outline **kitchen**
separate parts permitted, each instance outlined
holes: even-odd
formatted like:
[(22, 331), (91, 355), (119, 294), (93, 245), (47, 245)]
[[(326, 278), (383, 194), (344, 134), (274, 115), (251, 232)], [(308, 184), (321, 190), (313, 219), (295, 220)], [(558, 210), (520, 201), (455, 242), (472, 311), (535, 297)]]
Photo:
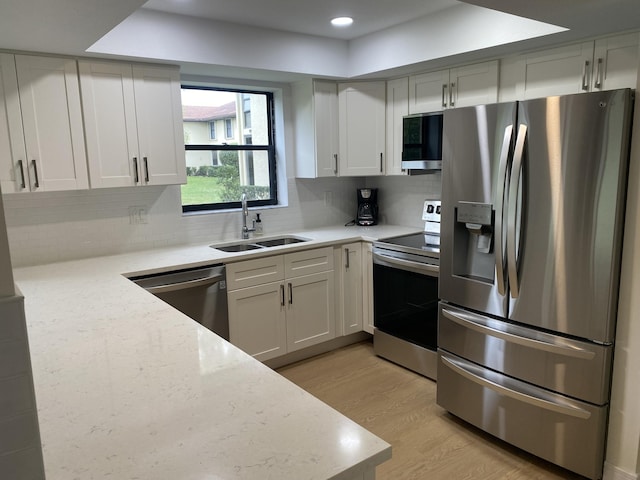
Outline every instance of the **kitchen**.
[[(85, 257), (186, 244), (196, 244), (238, 238), (240, 217), (237, 212), (215, 215), (210, 218), (181, 216), (177, 188), (148, 187), (144, 189), (120, 190), (92, 190), (69, 193), (46, 193), (35, 196), (4, 196), (14, 264), (21, 266)], [(269, 210), (265, 216), (266, 233), (299, 230), (326, 225), (344, 224), (355, 209), (355, 189), (363, 184), (356, 178), (295, 179), (292, 162), (287, 162), (288, 209)], [(366, 186), (377, 187), (385, 196), (380, 199), (382, 221), (421, 228), (420, 209), (426, 193), (439, 198), (440, 187), (437, 175), (419, 177), (367, 177)], [(637, 413), (632, 408), (634, 373), (628, 368), (629, 379), (614, 390), (614, 402), (619, 402), (612, 414), (612, 427), (617, 426), (609, 435), (609, 453), (612, 463), (629, 472), (636, 471), (638, 435)], [(148, 207), (147, 223), (131, 224), (127, 210), (132, 205)], [(632, 261), (625, 261), (622, 298), (632, 303), (631, 294), (633, 282), (624, 280), (634, 272)], [(6, 49), (48, 51), (42, 47), (33, 49), (27, 41), (18, 45), (2, 44)], [(621, 321), (618, 327), (632, 330), (621, 338), (633, 345), (633, 323)], [(274, 57), (265, 56), (254, 61), (258, 67), (268, 64), (270, 68), (277, 69)], [(135, 51), (140, 46), (132, 46), (131, 57), (162, 58)], [(628, 364), (633, 364), (634, 349), (621, 348), (619, 339), (618, 352), (623, 351), (631, 357)], [(622, 300), (620, 315), (634, 311)], [(501, 77), (509, 73), (509, 59), (502, 64)], [(304, 66), (305, 61), (292, 55), (292, 61)], [(627, 235), (631, 235), (633, 222), (627, 220)], [(629, 199), (634, 199), (634, 186), (631, 182)], [(291, 124), (283, 121), (283, 129), (292, 129)], [(632, 245), (634, 240), (626, 240), (625, 245)], [(218, 63), (218, 58), (204, 63)], [(630, 206), (627, 211), (632, 214), (635, 210)], [(339, 78), (345, 73), (335, 72)], [(160, 14), (147, 12), (148, 16)], [(621, 396), (616, 400), (616, 390)]]

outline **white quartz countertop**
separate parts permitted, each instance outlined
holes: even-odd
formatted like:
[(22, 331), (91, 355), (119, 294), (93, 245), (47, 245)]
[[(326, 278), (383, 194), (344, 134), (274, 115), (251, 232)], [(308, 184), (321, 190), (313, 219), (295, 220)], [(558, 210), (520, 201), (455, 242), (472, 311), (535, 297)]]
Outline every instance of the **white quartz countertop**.
[(391, 447), (387, 443), (128, 280), (123, 274), (170, 270), (174, 268), (237, 261), (242, 259), (359, 240), (372, 240), (418, 231), (413, 227), (378, 226), (372, 227), (341, 227), (285, 233), (308, 237), (310, 242), (231, 255), (203, 245), (190, 245), (16, 269), (16, 281), (24, 296), (41, 435), (47, 480), (100, 479), (206, 480), (233, 479), (350, 479), (391, 458)]

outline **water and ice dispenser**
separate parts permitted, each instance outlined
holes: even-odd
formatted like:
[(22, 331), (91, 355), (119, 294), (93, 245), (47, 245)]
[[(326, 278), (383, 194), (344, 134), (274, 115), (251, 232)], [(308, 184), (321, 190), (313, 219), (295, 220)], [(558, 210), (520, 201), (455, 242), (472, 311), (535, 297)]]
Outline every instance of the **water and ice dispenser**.
[(458, 201), (455, 210), (454, 247), (454, 274), (487, 282), (493, 282), (495, 270), (495, 263), (493, 251), (494, 237), (494, 213), (492, 204), (462, 201)]

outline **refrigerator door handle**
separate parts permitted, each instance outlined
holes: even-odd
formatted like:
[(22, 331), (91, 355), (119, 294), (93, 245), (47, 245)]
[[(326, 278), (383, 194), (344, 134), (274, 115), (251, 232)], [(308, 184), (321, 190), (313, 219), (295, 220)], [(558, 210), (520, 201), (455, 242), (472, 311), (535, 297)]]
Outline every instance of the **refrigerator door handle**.
[(443, 316), (457, 324), (465, 328), (512, 343), (562, 356), (588, 360), (593, 360), (596, 356), (595, 352), (581, 348), (558, 344), (553, 343), (539, 339), (527, 337), (523, 335), (495, 329), (476, 320), (472, 314), (455, 312), (447, 309), (442, 309)]
[(505, 128), (504, 136), (500, 158), (498, 178), (498, 186), (496, 206), (496, 226), (495, 239), (496, 243), (495, 250), (495, 265), (498, 291), (500, 295), (506, 295), (506, 288), (504, 246), (503, 240), (504, 224), (504, 216), (506, 203), (505, 192), (507, 188), (508, 180), (508, 171), (507, 167), (513, 131), (513, 125), (510, 125)]
[(518, 198), (520, 191), (520, 184), (525, 143), (527, 134), (527, 125), (520, 125), (517, 136), (509, 185), (507, 224), (507, 259), (509, 286), (512, 298), (517, 298), (519, 295), (519, 286), (517, 258), (518, 236), (517, 232), (518, 206)]
[(494, 391), (500, 395), (506, 396), (514, 399), (543, 409), (570, 416), (582, 419), (588, 419), (592, 416), (590, 412), (576, 406), (559, 404), (548, 400), (514, 390), (501, 385), (490, 380), (479, 376), (466, 370), (462, 365), (457, 365), (463, 361), (454, 361), (441, 354), (441, 360), (443, 364), (457, 374), (477, 384)]

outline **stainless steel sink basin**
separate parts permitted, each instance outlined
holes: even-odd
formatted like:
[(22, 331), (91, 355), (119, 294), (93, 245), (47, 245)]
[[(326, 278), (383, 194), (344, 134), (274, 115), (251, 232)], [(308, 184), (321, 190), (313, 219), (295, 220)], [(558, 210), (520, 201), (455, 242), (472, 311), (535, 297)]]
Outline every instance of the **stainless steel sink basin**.
[(261, 246), (254, 244), (246, 244), (236, 244), (216, 246), (210, 246), (213, 248), (226, 252), (239, 252), (265, 248)]
[(252, 240), (239, 243), (231, 243), (210, 245), (211, 248), (226, 252), (241, 252), (265, 248), (287, 245), (309, 241), (309, 239), (293, 236), (284, 236), (280, 237), (270, 238), (263, 240), (252, 239)]
[(269, 247), (285, 245), (293, 244), (307, 241), (309, 240), (297, 237), (283, 237), (254, 242), (257, 244), (265, 247)]

